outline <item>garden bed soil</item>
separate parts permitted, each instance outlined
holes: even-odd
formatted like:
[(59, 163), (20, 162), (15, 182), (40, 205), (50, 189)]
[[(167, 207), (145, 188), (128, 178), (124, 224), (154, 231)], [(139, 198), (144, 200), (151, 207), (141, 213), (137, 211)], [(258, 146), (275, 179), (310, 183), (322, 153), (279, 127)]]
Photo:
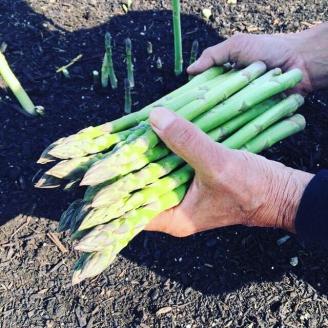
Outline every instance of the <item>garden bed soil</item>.
[[(131, 10), (125, 15), (120, 1), (92, 0), (27, 0), (1, 0), (0, 5), (0, 40), (8, 44), (6, 55), (14, 70), (35, 102), (45, 107), (46, 115), (42, 118), (27, 118), (17, 111), (17, 105), (10, 93), (0, 89), (0, 223), (0, 327), (275, 327), (327, 327), (328, 299), (328, 253), (315, 249), (306, 249), (292, 236), (284, 245), (277, 246), (276, 241), (287, 233), (278, 230), (236, 227), (216, 230), (181, 239), (157, 233), (141, 233), (121, 254), (110, 268), (98, 277), (73, 287), (70, 282), (72, 265), (77, 257), (66, 234), (57, 234), (62, 247), (52, 241), (60, 214), (80, 192), (76, 191), (69, 193), (58, 190), (36, 190), (33, 186), (33, 177), (40, 167), (35, 163), (42, 150), (55, 139), (75, 132), (87, 126), (100, 124), (123, 115), (124, 39), (130, 37), (133, 43), (136, 87), (133, 91), (133, 109), (138, 109), (174, 89), (186, 81), (186, 75), (176, 78), (173, 73), (170, 1), (134, 1)], [(319, 21), (328, 20), (327, 1), (242, 1), (236, 5), (229, 5), (224, 1), (203, 1), (182, 1), (182, 27), (184, 35), (184, 56), (187, 63), (192, 40), (199, 39), (201, 50), (236, 32), (270, 33), (302, 30)], [(287, 165), (314, 173), (328, 166), (328, 98), (326, 90), (308, 97), (302, 111), (308, 122), (306, 130), (267, 151), (264, 155)], [(105, 31), (110, 31), (114, 39), (114, 58), (119, 84), (118, 90), (93, 90), (91, 71), (100, 68), (103, 51), (103, 38)], [(54, 71), (78, 55), (83, 54), (82, 59), (69, 69), (71, 78), (67, 79)], [(202, 8), (212, 8), (213, 17), (206, 23), (201, 17)], [(147, 40), (153, 43), (154, 53), (150, 56), (146, 50)], [(155, 67), (158, 57), (164, 63), (161, 71)], [(298, 257), (298, 266), (292, 266), (289, 260)]]

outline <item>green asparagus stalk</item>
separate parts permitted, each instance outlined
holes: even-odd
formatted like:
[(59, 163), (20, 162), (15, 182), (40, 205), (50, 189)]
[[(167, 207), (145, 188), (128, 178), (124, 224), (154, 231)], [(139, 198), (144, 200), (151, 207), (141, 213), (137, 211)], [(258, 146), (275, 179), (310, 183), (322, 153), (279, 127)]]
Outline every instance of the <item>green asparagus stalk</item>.
[(251, 140), (246, 143), (241, 149), (244, 150), (255, 153), (258, 153), (264, 150), (269, 148), (280, 141), (288, 137), (301, 131), (305, 128), (306, 123), (304, 118), (301, 114), (296, 114), (291, 117), (275, 124), (270, 127), (260, 134)]
[(15, 96), (22, 107), (24, 113), (32, 116), (36, 116), (42, 114), (43, 114), (41, 106), (35, 106), (26, 92), (20, 83), (11, 69), (3, 53), (0, 51), (0, 75)]
[(207, 133), (212, 139), (216, 141), (220, 141), (227, 137), (252, 120), (257, 117), (264, 113), (271, 108), (280, 102), (284, 97), (281, 95), (277, 95), (266, 100), (256, 105), (249, 110), (243, 113), (232, 119), (220, 126)]
[(60, 179), (71, 179), (83, 175), (88, 169), (94, 163), (104, 157), (104, 155), (100, 153), (100, 154), (91, 155), (89, 156), (76, 158), (62, 161), (58, 163), (44, 174), (56, 177)]
[(110, 81), (112, 89), (116, 89), (117, 87), (117, 80), (114, 69), (112, 55), (112, 38), (109, 32), (108, 31), (105, 35), (105, 52), (103, 62), (101, 69), (101, 83), (103, 88), (106, 88), (108, 85), (108, 79), (109, 77)]
[(239, 148), (252, 139), (260, 132), (264, 130), (268, 127), (282, 118), (293, 113), (304, 103), (304, 99), (301, 95), (297, 94), (293, 94), (288, 97), (269, 110), (265, 113), (259, 116), (243, 127), (225, 141), (224, 143), (227, 147), (232, 148)]
[(272, 96), (282, 92), (295, 86), (302, 80), (302, 72), (298, 69), (293, 69), (281, 75), (272, 77), (271, 79), (267, 80), (260, 84), (258, 83), (252, 84), (242, 90), (238, 93), (231, 97), (223, 103), (214, 107), (203, 116), (195, 121), (196, 125), (205, 132), (209, 131), (218, 126), (237, 115), (245, 111), (249, 108), (266, 99)]
[(124, 79), (125, 96), (124, 99), (124, 113), (128, 114), (131, 113), (132, 104), (131, 95), (131, 83), (128, 79)]
[[(78, 229), (81, 231), (110, 221), (123, 215), (127, 212), (137, 209), (144, 205), (154, 202), (162, 195), (166, 193), (166, 191), (171, 191), (175, 189), (175, 185), (179, 186), (191, 179), (193, 175), (193, 170), (189, 165), (185, 165), (184, 167), (157, 181), (132, 195), (129, 199), (122, 198), (106, 207), (95, 208), (85, 217)], [(95, 207), (92, 204), (91, 207)]]
[[(192, 44), (190, 56), (189, 65), (193, 64), (196, 60), (198, 56), (199, 48), (199, 44), (198, 40), (194, 40)], [(190, 80), (194, 77), (191, 75), (189, 75), (189, 80)]]
[(130, 37), (129, 39), (128, 37), (125, 41), (126, 58), (127, 72), (127, 76), (130, 86), (130, 88), (134, 88), (135, 84), (134, 77), (134, 67), (132, 59), (132, 45)]
[[(187, 189), (187, 185), (185, 184), (174, 190), (167, 193), (160, 197), (154, 202), (146, 206), (128, 213), (124, 218), (120, 218), (111, 222), (106, 225), (97, 227), (97, 230), (93, 230), (87, 235), (76, 245), (75, 249), (88, 252), (91, 251), (100, 251), (115, 241), (115, 233), (120, 234), (125, 235), (129, 230), (129, 233), (135, 235), (137, 229), (138, 234), (150, 220), (160, 213), (178, 204), (182, 200)], [(97, 245), (92, 241), (97, 240)], [(108, 230), (110, 234), (106, 234)], [(138, 230), (140, 226), (141, 230)], [(112, 233), (112, 230), (116, 232)]]
[(35, 186), (37, 188), (49, 189), (58, 188), (62, 186), (62, 180), (54, 177), (53, 176), (49, 176), (45, 174), (36, 182)]
[(121, 165), (114, 166), (110, 168), (110, 170), (99, 173), (100, 175), (99, 180), (106, 181), (118, 177), (118, 176), (127, 174), (136, 170), (140, 169), (146, 165), (150, 162), (155, 161), (169, 154), (169, 149), (165, 146), (160, 144), (150, 149), (145, 153), (135, 158), (132, 162)]
[[(257, 62), (236, 73), (231, 75), (222, 84), (222, 81), (217, 84), (222, 88), (214, 87), (209, 91), (205, 93), (202, 99), (195, 100), (178, 110), (177, 113), (187, 119), (191, 120), (212, 107), (219, 102), (227, 98), (232, 94), (239, 90), (260, 75), (265, 71), (265, 65), (261, 62)], [(105, 180), (100, 180), (100, 172), (105, 171), (114, 164), (117, 165), (122, 165), (134, 160), (136, 156), (138, 156), (156, 145), (160, 140), (151, 128), (141, 136), (131, 143), (124, 145), (114, 154), (96, 163), (88, 170), (81, 183), (81, 185), (94, 185), (102, 182)], [(225, 121), (237, 115), (238, 115), (238, 107), (237, 110), (232, 110), (233, 114)]]
[(182, 43), (181, 23), (180, 10), (180, 0), (172, 0), (172, 8), (173, 22), (174, 44), (174, 53), (175, 65), (174, 69), (175, 73), (177, 76), (181, 74), (183, 70), (183, 64)]
[(106, 150), (119, 143), (126, 140), (131, 134), (136, 132), (140, 135), (144, 133), (146, 129), (146, 126), (144, 122), (140, 122), (137, 126), (123, 131), (111, 134), (104, 134), (93, 139), (78, 140), (74, 140), (70, 142), (66, 143), (60, 143), (56, 145), (47, 151), (47, 154), (56, 158), (63, 159), (76, 158), (86, 156), (90, 154), (94, 154)]
[(149, 55), (153, 53), (153, 47), (152, 42), (148, 41), (147, 42), (147, 52)]
[(156, 162), (148, 164), (146, 167), (139, 171), (131, 173), (121, 178), (112, 184), (100, 189), (97, 193), (90, 195), (84, 197), (89, 201), (93, 200), (93, 207), (101, 207), (119, 200), (119, 199), (129, 195), (130, 192), (143, 188), (146, 185), (155, 181), (159, 178), (166, 175), (172, 171), (176, 168), (183, 164), (183, 160), (179, 157), (173, 154), (171, 154), (166, 157)]

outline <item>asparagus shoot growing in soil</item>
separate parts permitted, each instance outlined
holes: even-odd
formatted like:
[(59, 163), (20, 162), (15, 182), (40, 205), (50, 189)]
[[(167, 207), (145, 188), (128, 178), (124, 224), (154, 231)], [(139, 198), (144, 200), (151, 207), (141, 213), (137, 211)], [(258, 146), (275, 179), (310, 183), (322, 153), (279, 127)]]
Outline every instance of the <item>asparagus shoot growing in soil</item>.
[(93, 84), (92, 87), (93, 90), (97, 90), (98, 89), (100, 85), (99, 76), (99, 72), (97, 70), (93, 70), (92, 73)]
[(65, 68), (62, 70), (62, 74), (63, 74), (65, 78), (69, 79), (70, 78), (70, 74), (67, 68)]
[(163, 66), (162, 61), (160, 57), (158, 57), (156, 61), (156, 65), (157, 69), (160, 69), (158, 70), (162, 69)]
[(148, 41), (147, 42), (147, 52), (149, 55), (153, 53), (153, 47), (152, 42)]
[(127, 77), (131, 88), (134, 88), (135, 84), (134, 77), (134, 68), (132, 56), (132, 45), (130, 37), (129, 39), (128, 37), (125, 41), (126, 58), (127, 72)]
[(180, 4), (180, 0), (172, 0), (172, 5), (173, 23), (174, 45), (174, 56), (175, 64), (174, 69), (176, 76), (177, 76), (181, 74), (183, 70), (183, 63), (182, 42), (181, 23)]
[[(189, 65), (193, 64), (196, 60), (198, 56), (199, 48), (199, 44), (198, 40), (194, 40), (192, 44), (190, 56)], [(189, 77), (189, 81), (190, 80), (194, 77), (190, 75)]]
[(131, 113), (132, 104), (131, 95), (131, 83), (128, 79), (124, 79), (125, 96), (124, 97), (124, 113), (127, 114)]
[(198, 40), (194, 40), (192, 44), (190, 55), (189, 65), (190, 65), (195, 62), (198, 56), (199, 48), (199, 44)]
[(114, 69), (112, 55), (112, 38), (109, 32), (106, 32), (105, 37), (105, 52), (101, 69), (101, 83), (103, 88), (106, 88), (108, 85), (108, 78), (110, 81), (112, 89), (116, 89), (118, 81), (117, 80)]
[(3, 53), (0, 51), (0, 75), (6, 84), (12, 92), (20, 104), (24, 113), (30, 116), (35, 116), (44, 114), (42, 106), (35, 106), (30, 98), (13, 72), (10, 67)]

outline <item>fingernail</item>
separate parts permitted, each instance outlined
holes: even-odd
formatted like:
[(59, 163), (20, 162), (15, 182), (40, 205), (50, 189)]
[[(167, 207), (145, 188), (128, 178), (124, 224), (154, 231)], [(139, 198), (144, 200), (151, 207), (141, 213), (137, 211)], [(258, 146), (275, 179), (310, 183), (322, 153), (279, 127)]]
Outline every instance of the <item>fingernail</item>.
[(150, 113), (150, 120), (152, 125), (158, 130), (164, 130), (170, 125), (171, 125), (176, 118), (175, 114), (171, 111), (167, 109), (163, 108), (159, 108), (154, 110)]

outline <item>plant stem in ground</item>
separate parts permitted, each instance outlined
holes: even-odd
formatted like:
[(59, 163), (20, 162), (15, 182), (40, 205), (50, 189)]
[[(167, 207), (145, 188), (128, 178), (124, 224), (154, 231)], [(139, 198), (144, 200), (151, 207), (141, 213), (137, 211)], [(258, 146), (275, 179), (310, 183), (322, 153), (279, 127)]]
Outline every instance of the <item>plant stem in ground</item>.
[(118, 81), (117, 80), (114, 69), (112, 55), (112, 38), (109, 32), (106, 32), (105, 37), (105, 52), (102, 66), (101, 71), (101, 81), (102, 87), (106, 88), (108, 85), (108, 79), (110, 79), (110, 81), (112, 89), (116, 89)]
[[(198, 56), (199, 48), (199, 44), (198, 40), (194, 40), (192, 44), (190, 55), (189, 65), (193, 64), (196, 60)], [(190, 80), (194, 77), (190, 75), (189, 77), (189, 81)]]
[(126, 58), (127, 72), (127, 77), (131, 88), (134, 88), (135, 84), (134, 77), (134, 67), (132, 57), (132, 45), (130, 37), (129, 39), (128, 37), (125, 41)]
[(131, 113), (132, 104), (131, 95), (131, 84), (128, 79), (124, 79), (124, 87), (125, 91), (124, 102), (124, 113), (128, 114)]
[(0, 75), (13, 93), (22, 107), (25, 113), (32, 116), (36, 116), (40, 114), (37, 110), (37, 107), (33, 103), (28, 95), (20, 83), (11, 69), (4, 55), (0, 51)]
[(180, 4), (180, 0), (172, 0), (172, 9), (173, 23), (174, 45), (174, 53), (175, 65), (174, 69), (175, 73), (177, 76), (181, 74), (183, 70), (183, 59), (182, 42), (181, 23)]
[(148, 54), (152, 54), (153, 52), (153, 47), (152, 42), (148, 41), (147, 42), (147, 52)]

